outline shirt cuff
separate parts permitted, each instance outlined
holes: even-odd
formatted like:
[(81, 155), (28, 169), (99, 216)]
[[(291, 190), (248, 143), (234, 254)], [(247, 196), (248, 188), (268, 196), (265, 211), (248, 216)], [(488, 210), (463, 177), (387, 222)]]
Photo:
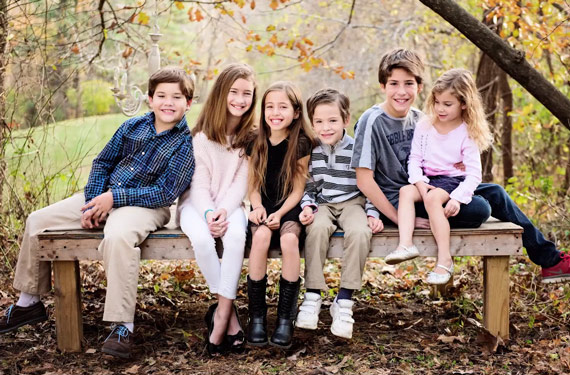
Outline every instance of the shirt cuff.
[(128, 205), (128, 196), (126, 190), (127, 189), (117, 188), (110, 189), (112, 190), (111, 191), (113, 196), (113, 207), (116, 208), (126, 206)]
[(430, 183), (428, 182), (430, 181), (428, 177), (424, 175), (420, 176), (410, 176), (408, 180), (408, 181), (410, 184), (414, 184), (420, 181), (422, 181), (426, 183)]
[(309, 206), (313, 209), (313, 213), (316, 213), (318, 211), (318, 207), (315, 203), (308, 201), (306, 201), (301, 203), (301, 208), (303, 209), (308, 206)]
[(379, 212), (378, 212), (375, 210), (367, 210), (367, 217), (372, 217), (378, 219), (380, 218)]

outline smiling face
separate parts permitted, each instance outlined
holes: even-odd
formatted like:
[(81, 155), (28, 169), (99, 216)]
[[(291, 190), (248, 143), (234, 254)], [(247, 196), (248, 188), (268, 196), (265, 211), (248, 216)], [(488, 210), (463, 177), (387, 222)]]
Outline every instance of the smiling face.
[(242, 78), (238, 78), (234, 82), (229, 90), (227, 98), (227, 106), (228, 118), (233, 118), (238, 120), (251, 108), (253, 97), (254, 87), (253, 82)]
[(266, 124), (270, 127), (271, 134), (278, 133), (286, 133), (293, 120), (298, 118), (299, 114), (295, 110), (285, 91), (277, 90), (268, 93), (265, 98), (264, 105), (264, 117)]
[(349, 118), (343, 121), (340, 109), (337, 103), (324, 103), (316, 106), (314, 110), (312, 125), (320, 141), (324, 144), (331, 145), (331, 146), (337, 144), (342, 138), (344, 133), (344, 129), (348, 126)]
[(406, 117), (417, 96), (422, 89), (422, 85), (417, 83), (415, 76), (406, 70), (401, 68), (394, 68), (387, 80), (387, 84), (381, 84), (382, 91), (386, 94), (386, 99), (383, 106), (386, 113), (392, 117), (399, 118)]
[(159, 83), (156, 87), (155, 91), (152, 97), (149, 96), (149, 104), (155, 116), (155, 126), (157, 130), (159, 129), (163, 130), (174, 127), (182, 118), (187, 109), (190, 107), (191, 101), (186, 99), (180, 87), (180, 83)]
[(439, 124), (447, 126), (457, 126), (463, 122), (462, 113), (466, 106), (453, 94), (451, 90), (446, 90), (440, 93), (434, 93), (434, 109)]

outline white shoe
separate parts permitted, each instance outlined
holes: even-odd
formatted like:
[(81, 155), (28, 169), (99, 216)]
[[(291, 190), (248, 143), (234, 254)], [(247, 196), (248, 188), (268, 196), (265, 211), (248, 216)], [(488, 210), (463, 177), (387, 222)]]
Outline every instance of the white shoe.
[(439, 264), (436, 265), (436, 268), (441, 268), (448, 272), (444, 274), (440, 274), (433, 272), (433, 271), (428, 274), (426, 281), (427, 283), (435, 285), (442, 285), (447, 283), (450, 279), (454, 272), (454, 266), (453, 261), (449, 268), (443, 265)]
[(330, 308), (330, 313), (333, 320), (330, 330), (334, 335), (345, 338), (350, 339), (352, 338), (353, 328), (354, 321), (352, 308), (355, 303), (351, 300), (344, 299), (338, 300), (335, 298)]
[(322, 300), (320, 294), (310, 292), (305, 293), (303, 302), (299, 308), (299, 310), (296, 321), (295, 326), (296, 327), (313, 330), (317, 329), (319, 319), (319, 315), (321, 308)]
[(404, 261), (412, 259), (420, 255), (419, 251), (415, 245), (408, 247), (402, 245), (398, 245), (397, 249), (388, 254), (385, 258), (385, 262), (390, 265), (397, 264)]

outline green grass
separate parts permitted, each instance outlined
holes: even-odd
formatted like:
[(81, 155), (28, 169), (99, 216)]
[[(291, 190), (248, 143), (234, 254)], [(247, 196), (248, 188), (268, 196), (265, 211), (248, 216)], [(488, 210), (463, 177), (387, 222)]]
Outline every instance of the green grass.
[[(16, 194), (24, 195), (33, 190), (37, 193), (44, 195), (49, 202), (61, 199), (78, 190), (82, 189), (87, 180), (92, 161), (102, 149), (118, 128), (128, 117), (121, 114), (104, 115), (68, 120), (49, 125), (14, 131), (6, 150), (6, 160), (11, 183), (11, 188)], [(191, 127), (195, 122), (201, 106), (193, 105), (187, 115), (187, 119)]]

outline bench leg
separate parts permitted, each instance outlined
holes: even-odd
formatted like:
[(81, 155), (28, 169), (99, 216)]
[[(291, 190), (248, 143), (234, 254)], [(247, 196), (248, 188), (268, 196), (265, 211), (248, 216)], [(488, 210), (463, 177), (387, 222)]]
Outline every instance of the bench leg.
[(510, 294), (509, 281), (509, 256), (494, 256), (483, 258), (484, 266), (484, 325), (487, 330), (492, 334), (500, 337), (505, 340), (509, 338), (509, 298)]
[(70, 352), (77, 352), (81, 351), (81, 345), (83, 338), (83, 332), (81, 308), (79, 261), (53, 261), (55, 297), (55, 314), (57, 341), (58, 347), (61, 351)]

